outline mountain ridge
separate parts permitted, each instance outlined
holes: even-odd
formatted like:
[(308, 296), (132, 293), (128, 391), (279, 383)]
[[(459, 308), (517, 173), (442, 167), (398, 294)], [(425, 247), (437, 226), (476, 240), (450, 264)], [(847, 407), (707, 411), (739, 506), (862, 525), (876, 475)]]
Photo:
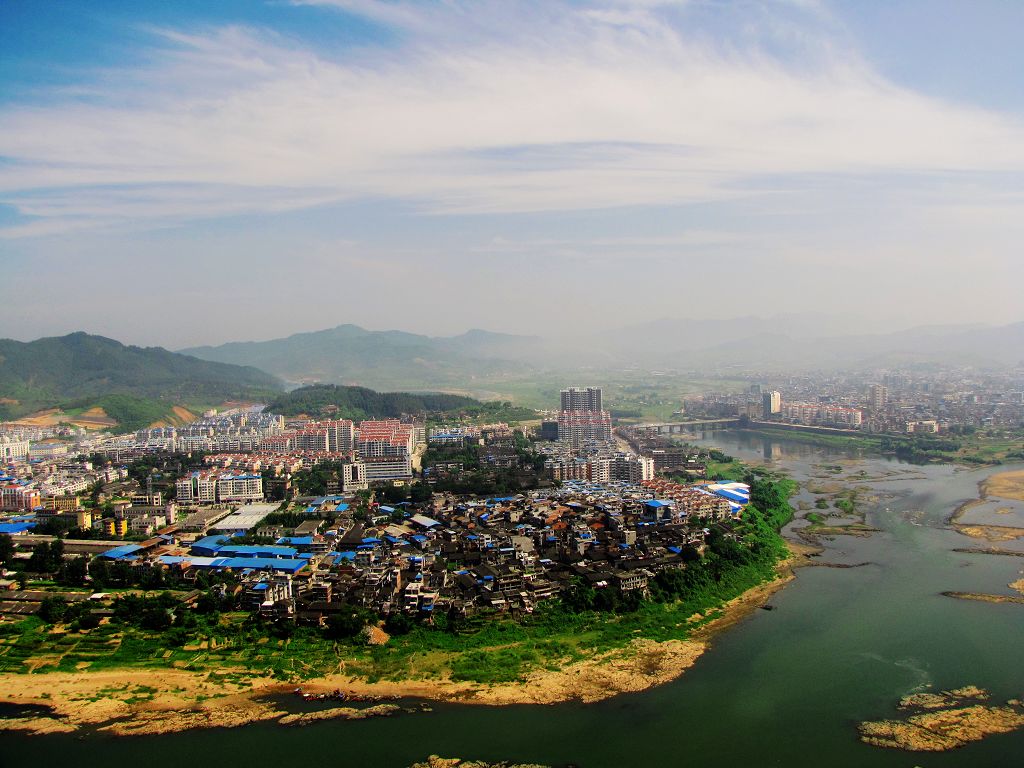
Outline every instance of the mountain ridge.
[[(45, 408), (83, 408), (109, 397), (135, 398), (138, 402), (125, 410), (127, 421), (132, 422), (131, 412), (151, 412), (154, 401), (170, 406), (186, 403), (210, 403), (233, 399), (266, 398), (284, 388), (278, 379), (253, 367), (242, 367), (203, 360), (157, 347), (125, 345), (116, 340), (79, 331), (63, 336), (46, 337), (28, 342), (0, 338), (0, 418), (13, 418)], [(121, 406), (132, 401), (121, 399)]]

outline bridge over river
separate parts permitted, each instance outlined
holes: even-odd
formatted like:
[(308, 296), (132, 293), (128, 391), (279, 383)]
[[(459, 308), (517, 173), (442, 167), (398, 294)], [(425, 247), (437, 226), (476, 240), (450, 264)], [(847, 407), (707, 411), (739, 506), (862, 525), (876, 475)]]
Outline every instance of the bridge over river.
[(737, 416), (727, 418), (695, 420), (646, 424), (638, 424), (633, 428), (659, 434), (673, 434), (698, 431), (710, 428), (725, 428), (738, 426), (740, 420)]

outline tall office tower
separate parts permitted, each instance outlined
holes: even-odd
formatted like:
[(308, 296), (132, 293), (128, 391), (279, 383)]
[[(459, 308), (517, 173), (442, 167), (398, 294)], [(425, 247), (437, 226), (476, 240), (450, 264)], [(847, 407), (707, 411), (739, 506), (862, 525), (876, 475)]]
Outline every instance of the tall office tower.
[(561, 391), (561, 411), (569, 411), (599, 412), (603, 411), (602, 402), (602, 388), (586, 387), (588, 388), (569, 388)]
[(875, 384), (870, 386), (870, 402), (873, 409), (882, 409), (888, 402), (888, 390), (886, 386), (878, 384)]
[(782, 404), (781, 393), (777, 391), (770, 391), (764, 393), (762, 397), (763, 407), (763, 414), (764, 418), (769, 418), (780, 413)]

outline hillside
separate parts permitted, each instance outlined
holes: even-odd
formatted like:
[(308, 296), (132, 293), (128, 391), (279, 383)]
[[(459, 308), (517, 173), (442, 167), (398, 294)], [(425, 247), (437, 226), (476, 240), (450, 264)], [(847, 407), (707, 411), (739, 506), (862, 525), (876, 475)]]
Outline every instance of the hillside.
[(124, 345), (112, 339), (81, 333), (24, 342), (0, 339), (0, 419), (16, 418), (45, 408), (57, 408), (72, 412), (100, 408), (124, 429), (132, 429), (155, 421), (173, 419), (173, 405), (201, 403), (215, 404), (228, 399), (269, 399), (283, 388), (277, 379), (257, 369), (204, 361), (157, 347), (145, 348)]
[(333, 382), (385, 388), (460, 386), (470, 377), (485, 377), (523, 370), (523, 362), (541, 342), (533, 337), (517, 336), (473, 330), (455, 337), (433, 337), (399, 331), (369, 331), (354, 325), (342, 325), (335, 328), (260, 342), (233, 342), (214, 347), (199, 347), (181, 350), (186, 354), (210, 361), (259, 367), (284, 379), (299, 383)]
[(353, 419), (396, 418), (407, 415), (458, 413), (470, 416), (511, 421), (534, 418), (535, 414), (531, 409), (516, 408), (507, 403), (493, 402), (485, 403), (465, 396), (435, 393), (378, 392), (361, 387), (330, 385), (314, 385), (301, 388), (277, 397), (267, 406), (267, 410), (289, 416), (304, 414), (316, 417), (335, 414), (339, 417)]

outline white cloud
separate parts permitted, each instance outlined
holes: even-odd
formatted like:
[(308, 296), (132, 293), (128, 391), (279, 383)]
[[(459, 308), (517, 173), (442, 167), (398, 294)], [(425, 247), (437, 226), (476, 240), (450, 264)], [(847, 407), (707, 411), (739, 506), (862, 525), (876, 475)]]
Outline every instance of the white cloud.
[(781, 190), (807, 174), (876, 176), (1024, 170), (1024, 130), (1019, 119), (921, 96), (888, 82), (833, 37), (816, 2), (804, 16), (777, 18), (777, 4), (755, 4), (757, 24), (785, 26), (786, 34), (816, 42), (801, 49), (800, 60), (782, 60), (757, 45), (746, 50), (688, 27), (685, 3), (611, 2), (581, 9), (570, 5), (438, 4), (320, 0), (405, 31), (399, 46), (333, 56), (263, 30), (233, 27), (205, 32), (160, 31), (162, 42), (143, 71), (105, 72), (93, 87), (73, 96), (58, 94), (45, 106), (0, 107), (0, 153), (12, 161), (0, 167), (0, 199), (37, 221), (8, 228), (8, 237), (86, 226), (138, 227), (243, 213), (280, 211), (341, 201), (382, 197), (411, 201), (429, 213), (490, 213), (653, 205), (727, 200)]

